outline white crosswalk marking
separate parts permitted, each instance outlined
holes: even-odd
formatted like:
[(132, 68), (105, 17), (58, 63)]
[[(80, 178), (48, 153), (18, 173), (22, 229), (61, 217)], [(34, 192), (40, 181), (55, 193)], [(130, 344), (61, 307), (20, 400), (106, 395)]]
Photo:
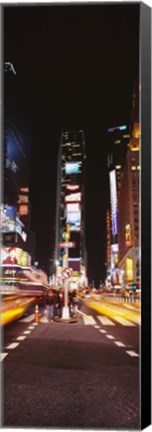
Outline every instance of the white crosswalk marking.
[(132, 357), (139, 357), (139, 354), (138, 354), (133, 351), (126, 351), (127, 355), (128, 354)]
[(32, 314), (24, 318), (20, 319), (20, 322), (27, 323), (31, 322), (31, 320), (32, 322), (34, 318), (34, 314)]
[(121, 317), (115, 316), (114, 319), (116, 321), (124, 326), (131, 326), (132, 327), (136, 325), (131, 322)]
[(8, 349), (12, 349), (16, 348), (19, 344), (20, 343), (13, 343), (9, 345), (5, 348)]
[(113, 342), (119, 347), (125, 347), (125, 346), (122, 342), (118, 341)]
[(105, 325), (114, 326), (115, 324), (115, 323), (105, 316), (97, 316), (97, 317), (103, 325)]
[(96, 323), (93, 317), (89, 315), (83, 315), (84, 324), (87, 325), (92, 325), (96, 324)]
[(0, 361), (2, 361), (8, 354), (9, 353), (0, 353)]
[(27, 337), (25, 336), (21, 336), (17, 337), (17, 340), (22, 341)]

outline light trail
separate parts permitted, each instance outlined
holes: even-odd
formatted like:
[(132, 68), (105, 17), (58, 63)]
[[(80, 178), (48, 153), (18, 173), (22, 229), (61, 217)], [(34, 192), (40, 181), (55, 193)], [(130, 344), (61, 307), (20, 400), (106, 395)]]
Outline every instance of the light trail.
[(132, 310), (128, 308), (125, 308), (123, 304), (115, 303), (110, 303), (110, 301), (104, 300), (104, 301), (100, 299), (100, 300), (86, 299), (85, 302), (86, 306), (100, 313), (101, 314), (106, 316), (110, 318), (115, 321), (122, 322), (123, 322), (126, 326), (128, 322), (128, 326), (132, 326), (135, 324), (139, 325), (141, 324), (141, 320), (140, 311), (136, 309)]

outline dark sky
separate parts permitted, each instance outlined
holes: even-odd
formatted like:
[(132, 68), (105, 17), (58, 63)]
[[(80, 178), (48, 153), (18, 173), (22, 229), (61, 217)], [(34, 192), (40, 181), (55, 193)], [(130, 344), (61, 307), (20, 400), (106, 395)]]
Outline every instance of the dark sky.
[(85, 134), (87, 161), (86, 184), (86, 240), (88, 255), (88, 275), (90, 279), (95, 279), (97, 285), (105, 276), (106, 246), (105, 229), (105, 210), (109, 203), (109, 189), (107, 167), (107, 154), (109, 150), (107, 136), (107, 128), (118, 125), (130, 123), (131, 99), (134, 81), (138, 73), (139, 49), (139, 4), (128, 3), (106, 4), (90, 4), (52, 5), (4, 6), (4, 60), (13, 62), (16, 72), (16, 90), (15, 99), (17, 114), (30, 141), (31, 150), (30, 167), (30, 193), (32, 212), (32, 228), (37, 232), (37, 257), (42, 265), (46, 263), (53, 249), (53, 227), (55, 223), (55, 199), (57, 164), (57, 154), (61, 128), (83, 129)]

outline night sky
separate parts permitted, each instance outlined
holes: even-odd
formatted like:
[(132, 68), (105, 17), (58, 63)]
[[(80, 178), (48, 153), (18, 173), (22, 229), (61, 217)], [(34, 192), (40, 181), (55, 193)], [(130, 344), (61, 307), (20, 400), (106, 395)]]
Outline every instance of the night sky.
[(52, 5), (4, 6), (4, 60), (12, 62), (16, 70), (16, 87), (14, 99), (18, 121), (22, 126), (20, 132), (29, 138), (30, 154), (29, 172), (30, 176), (31, 227), (37, 233), (37, 258), (41, 265), (47, 265), (54, 248), (53, 240), (55, 220), (56, 183), (57, 167), (57, 155), (61, 129), (83, 129), (85, 136), (87, 161), (86, 182), (86, 243), (88, 255), (88, 275), (90, 280), (94, 279), (96, 284), (105, 278), (106, 247), (105, 224), (105, 214), (106, 208), (109, 204), (109, 188), (107, 166), (107, 155), (109, 150), (107, 132), (109, 127), (125, 124), (129, 125), (131, 109), (131, 99), (134, 81), (138, 73), (139, 51), (139, 4), (128, 3), (118, 4), (104, 3), (90, 4)]

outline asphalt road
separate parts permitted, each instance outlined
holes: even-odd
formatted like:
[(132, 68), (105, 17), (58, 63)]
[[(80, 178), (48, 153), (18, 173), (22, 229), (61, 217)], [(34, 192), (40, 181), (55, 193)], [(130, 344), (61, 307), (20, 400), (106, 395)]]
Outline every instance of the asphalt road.
[[(139, 328), (137, 324), (129, 327), (111, 320), (111, 325), (103, 316), (84, 305), (81, 309), (78, 322), (69, 324), (63, 323), (46, 323), (44, 318), (40, 324), (34, 325), (32, 314), (9, 325), (4, 330), (2, 353), (2, 427), (68, 428), (104, 429), (108, 428), (115, 429), (140, 429), (139, 390)], [(101, 322), (99, 316), (105, 323)]]

